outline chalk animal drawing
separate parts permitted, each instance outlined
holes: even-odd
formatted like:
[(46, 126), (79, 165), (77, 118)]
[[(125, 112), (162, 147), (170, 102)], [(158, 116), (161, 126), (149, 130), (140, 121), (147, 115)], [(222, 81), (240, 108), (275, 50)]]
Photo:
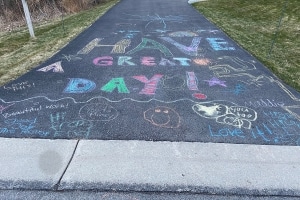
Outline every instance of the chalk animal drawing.
[(144, 112), (144, 119), (154, 125), (159, 127), (166, 128), (177, 128), (180, 126), (181, 120), (179, 114), (174, 110), (168, 107), (159, 106), (157, 107), (148, 109), (148, 110)]
[(37, 70), (37, 71), (44, 72), (52, 71), (56, 73), (64, 73), (64, 71), (61, 64), (61, 61), (57, 61), (59, 62), (54, 63), (42, 68)]
[(238, 128), (243, 128), (250, 129), (251, 127), (251, 122), (256, 120), (257, 118), (257, 114), (255, 110), (246, 107), (240, 106), (228, 106), (220, 103), (206, 102), (204, 103), (198, 103), (194, 105), (193, 104), (192, 110), (193, 109), (195, 113), (202, 117), (210, 119), (215, 119), (217, 123), (225, 124), (234, 126)]
[(159, 23), (157, 24), (162, 24), (162, 30), (167, 29), (167, 23), (170, 22), (181, 23), (188, 20), (185, 16), (179, 16), (181, 15), (176, 16), (172, 16), (172, 15), (162, 17), (155, 13), (154, 15), (150, 15), (144, 16), (138, 15), (124, 14), (133, 18), (127, 19), (132, 21), (134, 20), (143, 21), (148, 23), (145, 25), (146, 30), (151, 24)]
[(87, 104), (80, 109), (79, 114), (81, 118), (82, 119), (86, 120), (99, 121), (109, 121), (113, 120), (118, 117), (119, 113), (118, 112), (115, 108), (110, 105), (106, 104)]

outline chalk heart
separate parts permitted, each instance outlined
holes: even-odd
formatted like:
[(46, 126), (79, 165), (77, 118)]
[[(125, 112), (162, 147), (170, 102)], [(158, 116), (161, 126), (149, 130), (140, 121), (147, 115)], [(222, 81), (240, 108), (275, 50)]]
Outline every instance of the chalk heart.
[(80, 109), (79, 114), (81, 118), (85, 120), (104, 121), (109, 121), (113, 120), (118, 117), (118, 111), (113, 107), (107, 104), (87, 104)]
[(206, 99), (207, 99), (207, 96), (205, 94), (199, 93), (195, 93), (194, 92), (193, 97), (197, 99), (203, 99), (201, 100)]

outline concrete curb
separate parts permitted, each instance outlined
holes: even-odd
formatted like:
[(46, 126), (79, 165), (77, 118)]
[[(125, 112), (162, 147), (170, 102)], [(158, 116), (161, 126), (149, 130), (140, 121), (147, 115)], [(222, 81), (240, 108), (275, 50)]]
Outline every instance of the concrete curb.
[(75, 140), (51, 140), (29, 139), (16, 139), (0, 138), (0, 189), (52, 189), (60, 180), (70, 160), (75, 148), (77, 141)]
[[(113, 190), (117, 191), (164, 192), (189, 192), (214, 194), (257, 195), (277, 195), (300, 196), (300, 147), (292, 146), (272, 146), (237, 144), (168, 142), (86, 140), (80, 141), (76, 149), (77, 140), (50, 140), (28, 139), (6, 139), (0, 138), (0, 149), (1, 153), (0, 160), (0, 189), (59, 190), (93, 190), (102, 191)], [(76, 152), (72, 158), (75, 148)]]
[(288, 146), (267, 146), (228, 144), (198, 143), (172, 142), (119, 141), (81, 141), (72, 162), (63, 178), (59, 190), (71, 190), (75, 189), (84, 190), (114, 190), (127, 191), (196, 192), (216, 194), (240, 194), (263, 195), (287, 195), (300, 196), (300, 147)]
[(206, 0), (189, 0), (188, 3), (191, 4), (199, 2), (208, 1)]

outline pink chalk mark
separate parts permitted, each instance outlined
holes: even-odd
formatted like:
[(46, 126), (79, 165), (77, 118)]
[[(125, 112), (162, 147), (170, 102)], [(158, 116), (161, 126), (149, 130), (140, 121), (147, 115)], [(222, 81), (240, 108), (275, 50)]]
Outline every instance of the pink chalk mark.
[(194, 92), (193, 97), (197, 99), (203, 99), (201, 100), (206, 99), (207, 99), (207, 96), (205, 94), (199, 93), (195, 93)]

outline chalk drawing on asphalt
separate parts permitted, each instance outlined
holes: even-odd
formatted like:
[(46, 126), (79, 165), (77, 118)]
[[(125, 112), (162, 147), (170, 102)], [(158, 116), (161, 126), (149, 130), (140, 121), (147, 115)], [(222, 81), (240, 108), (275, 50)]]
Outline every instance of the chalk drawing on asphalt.
[(63, 67), (62, 66), (61, 61), (57, 61), (59, 62), (54, 63), (42, 68), (37, 70), (38, 71), (42, 72), (46, 72), (51, 71), (57, 73), (64, 73)]
[(228, 88), (222, 91), (222, 92), (231, 93), (237, 96), (245, 93), (248, 91), (247, 86), (242, 83), (238, 83), (232, 88)]
[(151, 108), (149, 109), (144, 112), (144, 119), (154, 125), (159, 127), (168, 128), (178, 128), (180, 125), (181, 120), (179, 114), (174, 110), (168, 107), (158, 106), (159, 107)]
[(168, 90), (175, 90), (173, 91), (179, 90), (183, 90), (186, 85), (186, 83), (185, 79), (179, 76), (164, 76), (161, 81), (162, 85), (162, 88)]
[(3, 86), (3, 89), (9, 91), (18, 92), (16, 91), (26, 90), (32, 88), (36, 87), (35, 86), (35, 83), (33, 82), (27, 81), (23, 81), (21, 82), (13, 83)]
[(179, 16), (181, 15), (175, 16), (171, 15), (167, 16), (161, 16), (155, 13), (154, 15), (147, 15), (145, 16), (141, 15), (123, 14), (132, 17), (128, 20), (134, 21), (133, 20), (143, 21), (148, 23), (145, 26), (146, 29), (150, 26), (154, 24), (160, 24), (161, 26), (160, 30), (161, 29), (167, 29), (167, 23), (171, 23), (169, 22), (176, 23), (180, 23), (184, 22), (188, 20), (186, 17), (187, 16)]
[(101, 104), (98, 103), (94, 104), (87, 104), (80, 108), (79, 113), (80, 118), (84, 120), (101, 121), (109, 121), (113, 120), (118, 117), (119, 113), (118, 112), (115, 108), (110, 105), (106, 104)]
[(300, 121), (300, 105), (293, 105), (289, 106), (283, 106), (281, 107), (287, 111), (297, 119)]
[(208, 83), (210, 87), (213, 86), (218, 86), (218, 85), (223, 87), (227, 87), (228, 86), (224, 83), (227, 81), (218, 80), (220, 79), (213, 77), (209, 80), (203, 80)]
[(13, 104), (3, 105), (0, 104), (0, 114), (4, 113), (2, 112), (4, 111), (10, 107), (14, 105), (14, 102)]
[(231, 106), (218, 103), (209, 102), (205, 102), (203, 103), (198, 103), (192, 106), (192, 108), (196, 114), (197, 114), (202, 117), (210, 119), (215, 119), (217, 123), (225, 124), (234, 126), (238, 128), (243, 128), (250, 129), (251, 127), (251, 122), (256, 120), (257, 118), (257, 114), (255, 110), (242, 106)]
[(197, 65), (202, 66), (206, 66), (212, 63), (213, 62), (209, 59), (205, 58), (195, 58), (197, 59), (193, 59), (193, 62)]
[(193, 32), (189, 31), (177, 31), (175, 32), (174, 32), (167, 34), (171, 37), (195, 37), (199, 36), (199, 35)]
[(84, 139), (88, 139), (93, 125), (92, 121), (84, 120), (76, 120), (67, 121), (66, 118), (66, 113), (64, 112), (58, 112), (54, 114), (50, 114), (51, 129), (54, 130), (54, 138), (56, 138), (65, 137), (66, 135), (70, 138)]
[(75, 55), (68, 55), (62, 54), (61, 60), (62, 59), (69, 61), (68, 62), (81, 60), (82, 58)]

